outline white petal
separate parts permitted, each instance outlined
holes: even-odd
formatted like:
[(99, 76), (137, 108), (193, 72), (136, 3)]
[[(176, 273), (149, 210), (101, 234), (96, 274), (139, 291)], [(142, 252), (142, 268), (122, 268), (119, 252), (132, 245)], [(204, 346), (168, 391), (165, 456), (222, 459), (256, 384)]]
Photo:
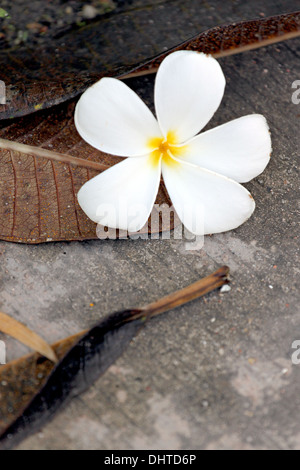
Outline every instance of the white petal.
[(169, 165), (163, 162), (162, 170), (165, 183), (175, 209), (179, 217), (188, 230), (196, 235), (200, 235), (223, 232), (234, 229), (244, 223), (251, 215), (256, 207), (253, 199), (249, 192), (242, 186), (234, 181), (210, 171), (185, 163), (180, 163)]
[(129, 87), (119, 80), (111, 78), (103, 78), (87, 90), (81, 97), (76, 107), (75, 116), (75, 124), (79, 133), (84, 140), (94, 147), (104, 152), (119, 156), (137, 156), (149, 154), (149, 148), (146, 143), (150, 139), (161, 135), (158, 123), (149, 109), (145, 104)]
[(178, 143), (182, 143), (196, 135), (207, 123), (212, 117), (219, 106), (224, 93), (225, 83), (225, 79), (220, 66), (215, 59), (202, 53), (187, 51), (179, 51), (169, 55), (162, 63), (158, 71), (155, 86), (155, 104), (158, 120), (164, 136), (167, 137), (168, 132), (173, 131), (178, 138)]
[(246, 182), (261, 174), (269, 162), (272, 149), (270, 134), (266, 119), (261, 115), (247, 115), (201, 134), (189, 141), (184, 148), (181, 159), (199, 166), (216, 172), (235, 180), (239, 182)]
[(110, 168), (86, 183), (80, 190), (78, 194), (78, 200), (81, 207), (91, 220), (99, 224), (113, 228), (117, 228), (131, 232), (139, 231), (145, 224), (151, 212), (159, 188), (161, 172), (161, 162), (154, 164), (150, 156), (144, 156), (139, 158), (128, 158)]

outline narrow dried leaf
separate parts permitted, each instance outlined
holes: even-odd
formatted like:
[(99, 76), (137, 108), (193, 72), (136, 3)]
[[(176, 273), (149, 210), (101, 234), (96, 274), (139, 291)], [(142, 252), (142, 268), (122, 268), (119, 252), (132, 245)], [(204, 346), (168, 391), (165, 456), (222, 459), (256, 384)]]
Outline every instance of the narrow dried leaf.
[(52, 347), (44, 340), (42, 338), (27, 327), (11, 317), (1, 312), (0, 313), (0, 331), (16, 339), (25, 345), (49, 359), (51, 361), (55, 363), (57, 362), (57, 358), (55, 353)]
[(227, 283), (229, 269), (225, 266), (214, 273), (179, 291), (157, 301), (141, 309), (133, 309), (115, 313), (101, 321), (91, 330), (83, 331), (74, 336), (65, 339), (53, 345), (60, 362), (56, 366), (35, 354), (24, 357), (10, 363), (0, 369), (0, 393), (2, 397), (0, 404), (0, 448), (10, 448), (31, 433), (39, 429), (66, 402), (85, 390), (94, 383), (121, 354), (135, 336), (151, 318), (162, 313), (199, 297)]
[(300, 36), (300, 11), (271, 17), (240, 22), (224, 26), (218, 26), (201, 33), (168, 51), (161, 54), (145, 63), (144, 65), (140, 64), (127, 76), (132, 76), (143, 75), (150, 72), (155, 72), (164, 58), (172, 52), (180, 50), (186, 50), (197, 51), (209, 54), (216, 58), (219, 58), (244, 52), (273, 44), (295, 38)]

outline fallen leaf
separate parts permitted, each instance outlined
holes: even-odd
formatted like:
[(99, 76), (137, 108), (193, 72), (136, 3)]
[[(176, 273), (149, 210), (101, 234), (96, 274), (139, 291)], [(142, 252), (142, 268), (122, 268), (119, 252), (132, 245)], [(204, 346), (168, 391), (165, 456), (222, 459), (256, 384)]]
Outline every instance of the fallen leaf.
[[(82, 185), (101, 171), (119, 162), (122, 158), (111, 156), (96, 150), (83, 141), (76, 130), (73, 119), (75, 103), (71, 102), (4, 124), (0, 132), (0, 137), (8, 141), (0, 141), (0, 239), (15, 242), (34, 244), (46, 242), (97, 239), (96, 226), (82, 211), (77, 201), (77, 194)], [(156, 203), (172, 205), (162, 182), (157, 198)], [(160, 227), (149, 225), (149, 232), (160, 232)], [(174, 228), (174, 217), (172, 217), (170, 229)], [(35, 148), (34, 144), (45, 148), (45, 150)]]
[(142, 308), (127, 310), (115, 313), (100, 321), (96, 326), (89, 330), (83, 331), (74, 336), (65, 339), (53, 345), (60, 362), (56, 365), (35, 354), (18, 359), (0, 368), (0, 448), (10, 448), (31, 433), (36, 431), (73, 397), (81, 393), (91, 386), (123, 352), (132, 340), (151, 318), (206, 294), (228, 282), (229, 267), (223, 266), (219, 270), (187, 287)]
[[(140, 35), (133, 26), (132, 35), (122, 36), (122, 53), (120, 53), (119, 42), (111, 39), (108, 45), (101, 40), (103, 26), (102, 19), (52, 39), (48, 45), (35, 49), (24, 46), (0, 52), (1, 78), (6, 84), (7, 105), (0, 105), (0, 120), (20, 116), (53, 106), (71, 99), (83, 92), (89, 86), (104, 76), (122, 77), (143, 74), (155, 71), (166, 55), (176, 50), (197, 50), (218, 57), (234, 54), (298, 36), (300, 32), (300, 12), (296, 12), (267, 18), (262, 18), (213, 28), (194, 37), (162, 54), (158, 44), (151, 46), (151, 53), (154, 58), (149, 58), (149, 49), (147, 49), (147, 56)], [(139, 40), (132, 41), (136, 34)]]
[(38, 352), (48, 359), (54, 363), (58, 361), (55, 353), (52, 347), (44, 340), (38, 335), (27, 327), (4, 313), (0, 312), (0, 331), (16, 339), (33, 350)]

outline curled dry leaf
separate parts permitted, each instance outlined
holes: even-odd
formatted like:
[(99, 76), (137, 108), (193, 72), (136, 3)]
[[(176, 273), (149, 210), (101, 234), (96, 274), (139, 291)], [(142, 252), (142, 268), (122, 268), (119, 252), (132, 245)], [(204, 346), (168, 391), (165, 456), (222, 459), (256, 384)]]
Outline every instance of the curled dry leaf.
[(0, 404), (0, 448), (10, 448), (31, 433), (37, 430), (58, 411), (63, 404), (92, 385), (123, 352), (138, 332), (144, 327), (148, 320), (169, 310), (180, 306), (228, 283), (229, 268), (223, 266), (219, 270), (187, 287), (142, 308), (132, 309), (114, 313), (102, 320), (90, 330), (83, 331), (74, 336), (65, 339), (53, 345), (55, 351), (59, 359), (59, 363), (55, 365), (35, 354), (24, 357), (10, 363), (0, 369), (0, 393), (2, 397)]

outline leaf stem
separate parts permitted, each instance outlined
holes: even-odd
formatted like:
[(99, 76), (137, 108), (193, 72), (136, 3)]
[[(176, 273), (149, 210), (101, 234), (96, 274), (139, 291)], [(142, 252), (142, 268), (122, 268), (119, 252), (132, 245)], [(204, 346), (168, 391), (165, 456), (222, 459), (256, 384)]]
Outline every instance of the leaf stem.
[(177, 307), (189, 302), (206, 294), (219, 287), (220, 287), (229, 282), (228, 279), (229, 269), (227, 266), (223, 266), (212, 274), (200, 280), (181, 290), (175, 292), (152, 303), (147, 305), (143, 309), (144, 314), (149, 318), (156, 316), (166, 311)]

